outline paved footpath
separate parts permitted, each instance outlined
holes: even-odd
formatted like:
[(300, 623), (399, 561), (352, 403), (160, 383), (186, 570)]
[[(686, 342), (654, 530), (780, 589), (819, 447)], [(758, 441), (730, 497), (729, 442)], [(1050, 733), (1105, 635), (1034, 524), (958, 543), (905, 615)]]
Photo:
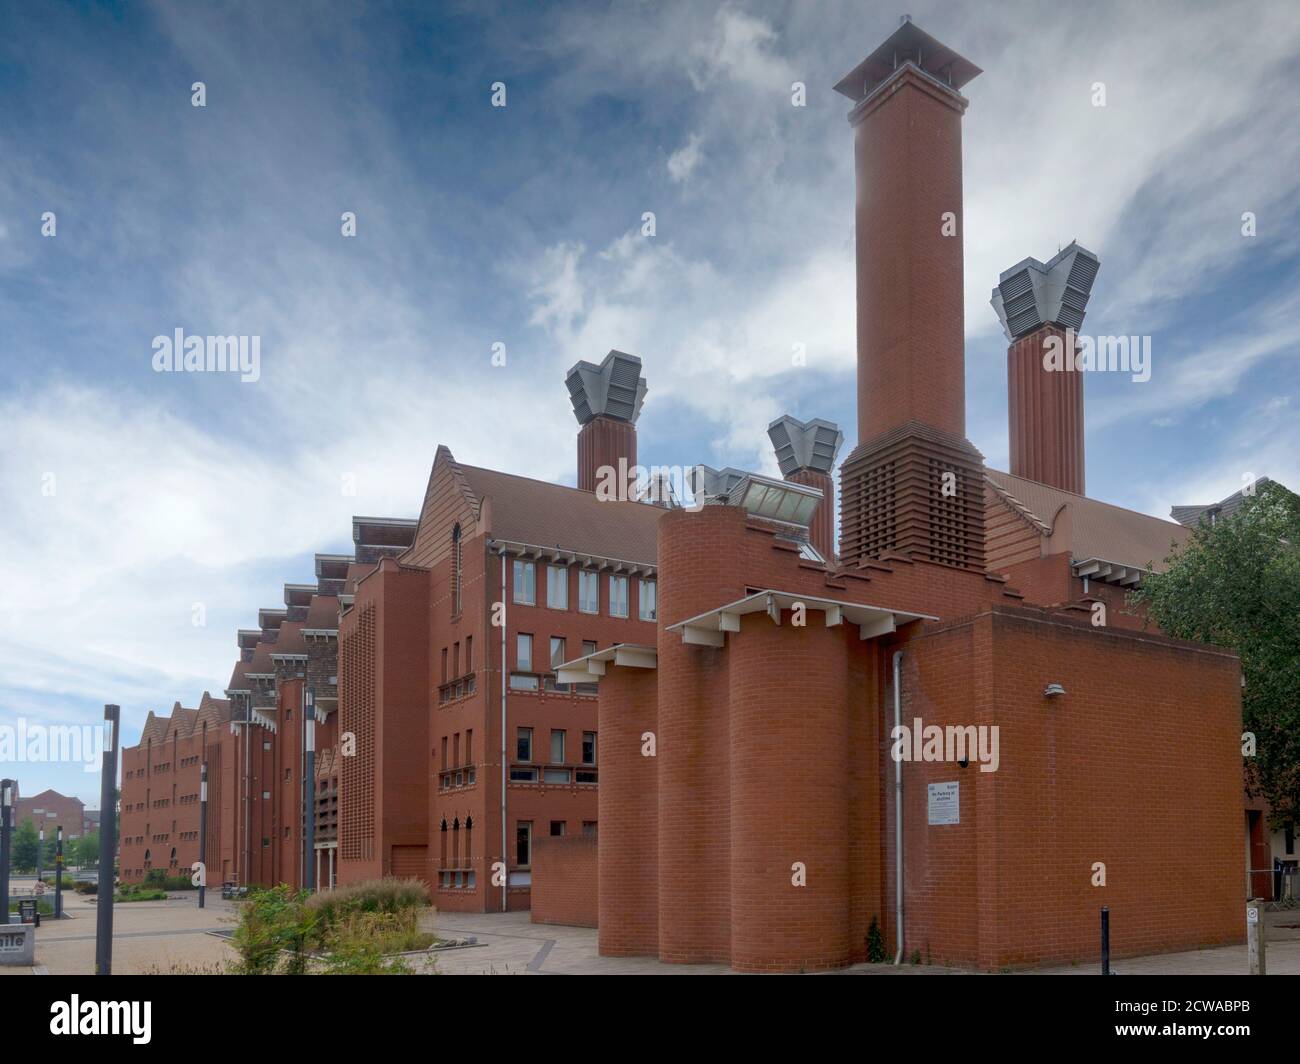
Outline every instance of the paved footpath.
[[(477, 938), (478, 946), (436, 952), (431, 967), (439, 973), (517, 975), (550, 974), (642, 974), (688, 975), (731, 974), (723, 965), (669, 965), (650, 958), (607, 958), (598, 956), (595, 929), (531, 923), (528, 912), (483, 914), (439, 913), (430, 924), (447, 937)], [(162, 902), (124, 903), (114, 907), (113, 972), (121, 974), (219, 969), (235, 957), (227, 941), (208, 932), (233, 927), (233, 905), (209, 894), (205, 910), (198, 910), (194, 893), (183, 893)], [(74, 895), (65, 907), (72, 919), (45, 921), (37, 932), (35, 968), (0, 967), (0, 974), (91, 974), (94, 964), (96, 911), (93, 900)], [(1246, 948), (1239, 946), (1116, 960), (1112, 966), (1118, 974), (1246, 974)], [(1269, 974), (1300, 974), (1300, 910), (1267, 914)], [(951, 975), (974, 974), (964, 970), (922, 965), (857, 965), (842, 972), (857, 975)], [(1097, 963), (1032, 970), (1023, 974), (1098, 974)]]

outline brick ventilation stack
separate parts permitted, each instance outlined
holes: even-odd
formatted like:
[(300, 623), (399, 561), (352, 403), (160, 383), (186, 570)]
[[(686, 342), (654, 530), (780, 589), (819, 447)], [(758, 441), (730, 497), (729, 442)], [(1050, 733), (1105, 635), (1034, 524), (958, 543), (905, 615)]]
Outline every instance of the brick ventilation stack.
[(1082, 325), (1091, 289), (1100, 266), (1097, 256), (1073, 242), (1046, 264), (1029, 257), (1001, 274), (991, 300), (1008, 340), (1008, 391), (1011, 474), (1084, 496), (1085, 490), (1083, 375), (1077, 372), (1048, 370), (1043, 361), (1052, 338), (1065, 350), (1067, 329), (1077, 331)]
[(828, 562), (836, 557), (835, 543), (834, 512), (835, 492), (832, 472), (844, 435), (835, 424), (819, 418), (803, 423), (788, 414), (770, 423), (768, 430), (783, 477), (790, 482), (811, 486), (822, 491), (823, 497), (809, 528), (809, 541)]
[(981, 70), (906, 20), (895, 33), (834, 87), (855, 103), (848, 117), (855, 134), (858, 358), (858, 445), (842, 467), (841, 547), (847, 562), (896, 554), (976, 572), (984, 571), (983, 457), (965, 437), (961, 120), (968, 102), (958, 91)]
[(628, 474), (637, 464), (636, 422), (639, 416), (647, 389), (639, 358), (612, 349), (599, 366), (582, 360), (568, 371), (566, 381), (575, 415), (581, 427), (578, 437), (578, 489), (595, 492), (602, 466), (618, 471), (621, 485), (628, 485)]

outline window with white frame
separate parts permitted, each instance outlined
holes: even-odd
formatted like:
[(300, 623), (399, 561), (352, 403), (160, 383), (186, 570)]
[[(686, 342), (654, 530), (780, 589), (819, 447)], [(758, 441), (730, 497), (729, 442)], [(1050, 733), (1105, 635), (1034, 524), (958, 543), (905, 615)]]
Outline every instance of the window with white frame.
[(516, 761), (529, 763), (532, 759), (532, 740), (533, 732), (532, 728), (518, 727), (517, 734)]
[(565, 654), (566, 640), (562, 637), (558, 637), (552, 636), (550, 640), (550, 664), (552, 669), (558, 668), (558, 666), (564, 663), (566, 659)]
[(579, 612), (594, 614), (599, 612), (599, 576), (596, 572), (585, 570), (579, 570)]
[(535, 605), (535, 564), (531, 561), (515, 560), (513, 564), (513, 603), (524, 605)]
[(657, 590), (655, 580), (641, 579), (639, 583), (639, 618), (644, 621), (656, 621), (657, 600), (656, 596)]
[(551, 732), (551, 754), (550, 759), (552, 764), (564, 764), (565, 760), (565, 743), (566, 733), (564, 730), (554, 729)]
[(517, 640), (516, 669), (521, 672), (532, 672), (532, 634), (518, 633)]
[(627, 576), (611, 574), (609, 578), (609, 611), (611, 616), (618, 617), (628, 617), (628, 592), (629, 582)]
[(567, 566), (547, 565), (547, 606), (553, 609), (568, 610), (568, 570)]

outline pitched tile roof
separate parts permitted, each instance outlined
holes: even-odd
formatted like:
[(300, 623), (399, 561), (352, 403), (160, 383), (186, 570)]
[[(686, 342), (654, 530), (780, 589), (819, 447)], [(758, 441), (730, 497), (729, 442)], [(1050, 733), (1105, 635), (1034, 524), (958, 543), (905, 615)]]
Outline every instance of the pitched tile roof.
[(339, 599), (335, 595), (316, 595), (312, 598), (306, 619), (302, 622), (301, 630), (333, 630), (338, 628)]
[(1185, 541), (1189, 532), (1183, 526), (1003, 472), (990, 469), (985, 472), (988, 479), (1005, 499), (1047, 534), (1063, 538), (1059, 549), (1068, 550), (1074, 560), (1099, 559), (1135, 567), (1161, 570), (1173, 544)]
[(647, 503), (603, 501), (592, 492), (477, 467), (461, 465), (470, 487), (479, 498), (491, 498), (491, 534), (494, 539), (560, 548), (621, 560), (657, 564), (657, 523), (665, 510)]

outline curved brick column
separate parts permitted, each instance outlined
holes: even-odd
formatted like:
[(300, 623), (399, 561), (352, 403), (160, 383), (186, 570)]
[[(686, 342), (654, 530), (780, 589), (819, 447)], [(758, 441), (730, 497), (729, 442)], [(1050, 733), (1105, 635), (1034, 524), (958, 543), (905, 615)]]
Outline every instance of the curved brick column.
[[(857, 651), (857, 629), (848, 624), (827, 630), (821, 614), (809, 611), (805, 627), (792, 627), (789, 612), (778, 627), (765, 613), (743, 617), (741, 632), (729, 637), (731, 786), (731, 966), (742, 971), (825, 969), (850, 963), (850, 772), (849, 654)], [(799, 861), (806, 867), (807, 886), (792, 886), (792, 865)], [(865, 759), (874, 752), (858, 749), (854, 755)]]
[(657, 673), (653, 670), (612, 667), (599, 684), (599, 761), (601, 768), (599, 792), (600, 845), (598, 874), (599, 892), (598, 944), (601, 955), (620, 956), (653, 955), (658, 953), (658, 798), (656, 759), (642, 755), (642, 734), (657, 730)]
[(729, 744), (726, 650), (683, 644), (680, 632), (667, 632), (665, 627), (740, 597), (726, 562), (738, 556), (745, 532), (744, 513), (732, 507), (710, 506), (696, 513), (675, 510), (665, 514), (659, 523), (658, 585), (660, 620), (658, 647), (659, 726), (657, 737), (659, 795), (659, 955), (666, 962), (728, 962), (730, 958), (730, 872), (727, 857), (730, 845)]

